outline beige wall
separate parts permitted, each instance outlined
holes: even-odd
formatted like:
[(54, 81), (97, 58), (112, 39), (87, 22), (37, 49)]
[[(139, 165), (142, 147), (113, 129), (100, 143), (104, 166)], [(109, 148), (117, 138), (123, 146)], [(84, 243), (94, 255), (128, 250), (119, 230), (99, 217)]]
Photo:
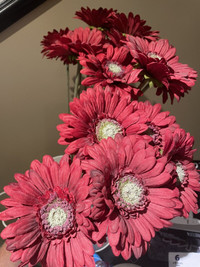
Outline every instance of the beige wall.
[[(138, 13), (156, 30), (160, 30), (162, 38), (168, 38), (177, 49), (177, 53), (180, 57), (180, 61), (189, 65), (199, 71), (199, 45), (200, 41), (199, 28), (200, 21), (199, 16), (200, 4), (199, 0), (131, 0), (120, 1), (116, 0), (105, 0), (99, 1), (95, 0), (53, 1), (47, 0), (46, 2), (0, 34), (0, 123), (1, 127), (0, 134), (0, 188), (12, 180), (14, 172), (23, 172), (28, 168), (31, 161), (37, 157), (40, 161), (44, 154), (58, 155), (63, 153), (64, 147), (57, 145), (58, 133), (55, 126), (59, 123), (58, 114), (66, 111), (66, 75), (65, 68), (61, 62), (42, 58), (40, 42), (46, 33), (55, 29), (65, 28), (67, 26), (73, 29), (78, 26), (85, 25), (78, 20), (73, 19), (76, 10), (79, 10), (82, 5), (97, 8), (101, 6), (108, 8), (112, 7), (126, 13), (133, 10), (134, 14)], [(197, 84), (192, 90), (179, 104), (175, 103), (172, 107), (169, 103), (163, 106), (164, 110), (169, 109), (183, 128), (188, 131), (195, 137), (196, 147), (200, 147), (199, 128), (199, 106), (200, 92)], [(149, 91), (146, 97), (155, 102), (161, 102), (161, 97), (155, 97), (153, 92)], [(200, 160), (200, 151), (194, 156)]]

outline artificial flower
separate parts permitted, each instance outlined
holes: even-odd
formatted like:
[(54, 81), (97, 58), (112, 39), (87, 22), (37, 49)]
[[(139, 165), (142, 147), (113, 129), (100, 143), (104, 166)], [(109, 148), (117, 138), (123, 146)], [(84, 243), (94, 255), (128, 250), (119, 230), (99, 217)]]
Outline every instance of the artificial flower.
[(92, 10), (88, 7), (86, 8), (82, 7), (80, 11), (76, 11), (76, 18), (80, 19), (89, 25), (93, 27), (104, 29), (104, 28), (109, 29), (112, 27), (112, 21), (110, 21), (110, 17), (114, 15), (115, 15), (116, 10), (115, 12), (111, 7), (111, 9), (101, 8), (101, 7), (98, 9), (92, 9)]
[(88, 28), (84, 29), (80, 27), (71, 32), (67, 27), (65, 30), (60, 30), (60, 33), (53, 29), (53, 32), (49, 32), (43, 39), (41, 43), (43, 47), (42, 53), (50, 59), (54, 58), (59, 59), (65, 63), (63, 64), (71, 64), (69, 63), (76, 64), (77, 62), (77, 58), (80, 52), (85, 53), (97, 53), (102, 51), (103, 36), (100, 30), (94, 29), (92, 30)]
[(1, 238), (6, 239), (7, 249), (12, 252), (11, 261), (16, 261), (21, 260), (20, 266), (33, 266), (40, 261), (43, 266), (51, 267), (56, 266), (62, 267), (67, 266), (94, 266), (93, 252), (94, 253), (93, 245), (89, 237), (89, 233), (95, 229), (92, 223), (88, 218), (91, 202), (87, 199), (89, 191), (88, 178), (82, 175), (82, 170), (79, 159), (75, 160), (69, 165), (69, 158), (66, 154), (61, 160), (60, 164), (56, 163), (50, 156), (44, 156), (42, 164), (36, 160), (32, 162), (30, 170), (24, 174), (15, 174), (16, 183), (12, 183), (4, 188), (5, 192), (11, 197), (2, 201), (2, 204), (6, 206), (6, 210), (0, 213), (0, 219), (5, 221), (18, 218), (16, 222), (10, 224), (1, 232)]
[(168, 136), (169, 131), (172, 135), (177, 128), (180, 128), (178, 124), (177, 125), (175, 116), (170, 115), (169, 111), (161, 111), (162, 106), (160, 105), (162, 104), (157, 103), (153, 105), (148, 101), (143, 102), (139, 100), (137, 109), (144, 112), (147, 117), (146, 126), (147, 124), (148, 128), (143, 134), (148, 135), (152, 138), (151, 143), (154, 147), (156, 151), (158, 156), (163, 153), (164, 148), (165, 144), (165, 137), (169, 137)]
[(182, 217), (188, 217), (190, 212), (197, 213), (198, 209), (197, 196), (196, 192), (200, 191), (200, 176), (195, 167), (195, 164), (191, 161), (193, 161), (193, 155), (195, 151), (193, 148), (194, 142), (194, 138), (190, 134), (185, 132), (183, 129), (177, 128), (174, 133), (170, 132), (166, 132), (164, 140), (165, 140), (163, 154), (167, 156), (170, 163), (174, 165), (174, 186), (178, 188), (180, 192), (180, 199), (183, 203), (182, 212)]
[(71, 114), (62, 113), (59, 116), (64, 123), (57, 126), (57, 128), (60, 133), (60, 137), (57, 143), (64, 145), (68, 145), (64, 153), (74, 153), (88, 145), (92, 145), (95, 143), (99, 143), (102, 139), (110, 137), (114, 138), (117, 133), (119, 133), (123, 136), (134, 134), (139, 134), (146, 131), (148, 127), (146, 123), (147, 119), (144, 112), (135, 110), (137, 104), (136, 100), (131, 102), (130, 96), (121, 94), (117, 91), (112, 92), (109, 86), (105, 90), (100, 86), (93, 88), (89, 88), (81, 93), (80, 99), (75, 99), (69, 104), (70, 108)]
[(78, 57), (79, 53), (90, 54), (96, 54), (102, 52), (102, 47), (104, 42), (102, 32), (96, 29), (92, 29), (92, 30), (89, 28), (82, 29), (84, 28), (80, 27), (72, 31), (69, 31), (67, 35), (67, 37), (71, 40), (70, 47), (71, 51)]
[(179, 189), (180, 193), (180, 199), (183, 205), (182, 209), (182, 213), (181, 215), (186, 218), (188, 217), (190, 212), (192, 212), (196, 214), (198, 213), (198, 207), (197, 194), (200, 190), (200, 178), (199, 174), (196, 169), (194, 163), (190, 161), (176, 161), (175, 163), (174, 161), (175, 167), (175, 171), (174, 178), (176, 183), (175, 184), (178, 189)]
[(107, 39), (105, 45), (104, 43), (104, 47), (106, 47), (110, 45), (110, 44), (114, 46), (112, 47), (120, 47), (124, 46), (124, 41), (126, 41), (126, 36), (124, 35), (120, 32), (113, 28), (111, 28), (109, 32), (108, 30), (106, 33), (107, 35)]
[(169, 189), (167, 184), (171, 183), (172, 178), (171, 174), (173, 170), (172, 165), (167, 163), (167, 157), (157, 158), (153, 147), (148, 144), (141, 136), (135, 135), (123, 137), (117, 134), (115, 139), (110, 138), (102, 140), (99, 144), (87, 147), (89, 158), (82, 161), (82, 167), (91, 177), (93, 186), (90, 192), (90, 194), (93, 199), (93, 206), (91, 214), (92, 218), (97, 221), (98, 231), (93, 233), (93, 240), (100, 243), (105, 241), (106, 234), (113, 253), (117, 256), (122, 255), (125, 260), (131, 257), (132, 251), (137, 259), (147, 250), (149, 242), (154, 236), (156, 231), (171, 224), (170, 220), (176, 216), (180, 215), (178, 209), (182, 206), (178, 199), (179, 193), (178, 188)]
[(142, 71), (139, 69), (135, 69), (131, 63), (132, 62), (132, 58), (130, 54), (128, 49), (124, 47), (120, 47), (120, 48), (109, 45), (107, 48), (105, 53), (101, 53), (95, 56), (96, 55), (81, 56), (79, 57), (80, 63), (84, 68), (81, 71), (82, 74), (89, 75), (82, 81), (82, 85), (88, 86), (93, 85), (100, 85), (104, 86), (109, 85), (115, 87), (122, 88), (122, 89), (126, 88), (126, 90), (134, 94), (134, 90), (130, 84), (137, 82), (139, 79), (138, 75)]
[(143, 38), (144, 38), (150, 41), (158, 39), (158, 36), (159, 32), (157, 31), (151, 31), (151, 27), (146, 25), (145, 26), (146, 21), (141, 19), (139, 15), (134, 16), (132, 12), (130, 12), (127, 17), (124, 13), (116, 13), (116, 15), (112, 17), (112, 25), (115, 30), (117, 30), (122, 33), (125, 34), (133, 36), (137, 36)]
[(157, 89), (157, 95), (163, 94), (163, 102), (165, 103), (168, 98), (168, 93), (173, 104), (174, 97), (178, 100), (194, 86), (197, 75), (196, 71), (195, 71), (186, 64), (182, 64), (178, 62), (179, 58), (176, 55), (176, 49), (169, 44), (168, 40), (164, 39), (161, 39), (157, 41), (148, 42), (148, 41), (138, 37), (127, 36), (127, 41), (126, 43), (129, 48), (132, 55), (135, 61), (144, 71), (144, 76), (147, 81), (153, 82), (153, 84)]
[(42, 47), (43, 45), (42, 53), (49, 59), (54, 59), (52, 58), (59, 59), (65, 63), (63, 64), (68, 64), (72, 63), (75, 64), (76, 62), (76, 60), (69, 46), (71, 41), (70, 40), (67, 36), (67, 34), (69, 31), (68, 27), (64, 30), (61, 29), (58, 33), (58, 31), (54, 29), (53, 32), (47, 32), (49, 33), (45, 36), (44, 36), (42, 42), (41, 40)]

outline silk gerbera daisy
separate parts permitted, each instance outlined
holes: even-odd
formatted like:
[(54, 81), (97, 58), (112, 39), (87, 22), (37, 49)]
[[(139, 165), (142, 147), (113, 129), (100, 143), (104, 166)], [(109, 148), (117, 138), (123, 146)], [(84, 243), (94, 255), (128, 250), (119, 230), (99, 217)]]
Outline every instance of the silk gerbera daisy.
[(137, 258), (146, 251), (151, 238), (155, 236), (155, 231), (171, 224), (170, 220), (181, 213), (176, 209), (181, 208), (181, 203), (177, 198), (179, 194), (177, 189), (172, 190), (168, 188), (168, 184), (172, 181), (171, 173), (173, 169), (167, 162), (167, 157), (156, 159), (155, 150), (140, 136), (135, 135), (124, 137), (117, 135), (115, 139), (109, 138), (104, 140), (100, 143), (93, 146), (88, 147), (89, 159), (82, 161), (82, 166), (91, 177), (93, 185), (90, 194), (93, 199), (93, 209), (91, 215), (97, 222), (98, 231), (93, 233), (93, 239), (101, 243), (107, 234), (109, 243), (115, 256), (121, 255), (127, 260), (133, 252)]
[(82, 7), (81, 10), (76, 12), (76, 18), (80, 19), (89, 25), (93, 27), (101, 28), (105, 29), (104, 28), (108, 29), (112, 27), (112, 22), (110, 21), (110, 17), (114, 15), (115, 15), (116, 10), (115, 12), (111, 7), (111, 9), (101, 8), (101, 7), (98, 9), (92, 9), (92, 10), (88, 7), (86, 8)]
[(194, 163), (192, 162), (193, 158), (193, 153), (196, 151), (193, 149), (194, 139), (189, 133), (186, 133), (183, 129), (177, 128), (174, 133), (169, 133), (171, 132), (166, 133), (164, 150), (164, 154), (168, 156), (168, 160), (174, 165), (174, 185), (179, 189), (180, 193), (180, 199), (183, 204), (182, 212), (184, 217), (188, 217), (190, 211), (197, 213), (198, 209), (197, 198), (197, 193), (194, 191), (200, 191), (200, 178), (199, 174), (196, 169)]
[(176, 51), (174, 47), (169, 44), (168, 40), (164, 39), (161, 39), (157, 41), (153, 41), (149, 43), (148, 41), (138, 37), (127, 36), (127, 44), (133, 57), (139, 65), (144, 71), (146, 76), (154, 85), (157, 89), (157, 95), (163, 94), (163, 103), (168, 99), (168, 93), (173, 103), (174, 96), (178, 100), (194, 86), (197, 75), (196, 71), (195, 71), (186, 64), (182, 64), (178, 62), (179, 58), (175, 55)]
[(51, 267), (56, 266), (62, 267), (67, 266), (94, 266), (93, 254), (94, 252), (92, 243), (89, 238), (89, 234), (94, 228), (90, 220), (87, 218), (90, 212), (90, 201), (87, 199), (89, 191), (88, 180), (86, 176), (82, 177), (82, 169), (78, 158), (69, 165), (69, 159), (66, 154), (61, 160), (60, 164), (56, 163), (50, 156), (44, 156), (42, 164), (36, 160), (32, 162), (30, 170), (24, 174), (16, 174), (15, 177), (17, 183), (13, 183), (5, 187), (4, 190), (10, 197), (2, 201), (2, 204), (6, 206), (6, 210), (0, 213), (0, 219), (5, 221), (18, 218), (16, 222), (9, 224), (1, 233), (1, 238), (6, 239), (7, 249), (12, 252), (11, 261), (21, 261), (20, 266), (33, 266), (40, 261), (43, 266)]
[(78, 57), (79, 53), (88, 54), (97, 54), (101, 52), (102, 52), (102, 48), (104, 41), (103, 37), (102, 32), (96, 29), (92, 29), (88, 28), (88, 27), (84, 29), (81, 27), (79, 27), (72, 31), (69, 31), (67, 35), (67, 36), (70, 40), (71, 41), (70, 46), (71, 51)]
[(53, 59), (51, 58), (59, 59), (65, 63), (63, 64), (76, 64), (79, 53), (98, 53), (102, 51), (103, 37), (102, 32), (96, 29), (91, 30), (88, 28), (84, 29), (80, 27), (71, 32), (67, 27), (65, 30), (60, 30), (60, 32), (53, 30), (53, 32), (49, 32), (43, 39), (41, 43), (43, 47), (42, 53), (48, 58)]
[(166, 133), (167, 132), (173, 133), (179, 126), (180, 125), (176, 124), (176, 120), (175, 116), (170, 115), (169, 111), (161, 111), (162, 106), (158, 103), (154, 105), (153, 105), (148, 101), (144, 101), (146, 102), (138, 102), (138, 110), (142, 111), (146, 114), (147, 118), (147, 122), (146, 123), (148, 127), (147, 131), (146, 131), (142, 134), (148, 135), (152, 138), (151, 145), (153, 145), (154, 146), (156, 150), (158, 155), (163, 152)]
[(59, 59), (65, 63), (63, 64), (68, 64), (72, 63), (74, 64), (76, 63), (76, 59), (69, 46), (71, 42), (69, 38), (67, 36), (68, 31), (69, 33), (69, 29), (67, 28), (64, 30), (61, 29), (58, 33), (58, 31), (54, 29), (53, 32), (47, 32), (49, 33), (45, 36), (44, 36), (42, 41), (41, 42), (41, 43), (43, 47), (42, 52), (47, 58), (51, 59), (56, 58), (54, 59)]
[(130, 54), (128, 49), (123, 46), (119, 48), (118, 47), (114, 48), (111, 44), (107, 48), (105, 53), (101, 53), (95, 56), (96, 55), (81, 56), (79, 57), (80, 63), (84, 68), (81, 71), (81, 73), (90, 76), (85, 78), (81, 83), (86, 86), (95, 85), (100, 85), (104, 86), (109, 85), (115, 87), (122, 88), (126, 87), (126, 91), (131, 91), (132, 86), (128, 85), (134, 83), (139, 80), (139, 74), (141, 71), (141, 69), (134, 69), (132, 63), (131, 65), (132, 60), (132, 56)]
[(141, 19), (139, 15), (134, 16), (132, 12), (130, 12), (127, 17), (124, 13), (118, 13), (114, 16), (112, 18), (112, 24), (114, 29), (124, 34), (126, 34), (139, 37), (144, 38), (150, 41), (158, 39), (160, 37), (158, 36), (159, 32), (157, 31), (151, 31), (151, 27), (147, 25), (146, 26), (146, 21)]
[(70, 108), (71, 114), (60, 114), (60, 118), (64, 123), (56, 127), (60, 133), (60, 137), (58, 143), (62, 145), (68, 145), (65, 151), (67, 153), (74, 153), (88, 145), (93, 145), (94, 143), (98, 143), (103, 139), (110, 137), (114, 138), (117, 133), (118, 133), (124, 136), (143, 132), (149, 128), (146, 124), (146, 113), (135, 110), (137, 103), (136, 101), (131, 102), (130, 96), (123, 95), (116, 91), (112, 92), (109, 86), (105, 90), (100, 86), (93, 88), (89, 88), (81, 93), (80, 99), (75, 99), (69, 104)]

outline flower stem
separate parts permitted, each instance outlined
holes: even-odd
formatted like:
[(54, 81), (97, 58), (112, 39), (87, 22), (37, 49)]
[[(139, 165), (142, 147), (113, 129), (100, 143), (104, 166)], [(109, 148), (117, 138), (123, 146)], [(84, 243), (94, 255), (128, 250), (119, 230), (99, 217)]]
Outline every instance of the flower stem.
[(69, 107), (69, 103), (71, 99), (70, 94), (70, 79), (69, 68), (69, 64), (66, 65), (67, 77), (67, 99), (68, 103), (67, 108), (67, 112), (68, 114), (70, 110)]
[(147, 90), (148, 89), (150, 88), (149, 84), (146, 84), (141, 90), (143, 93), (144, 94)]
[(150, 88), (149, 84), (149, 80), (148, 79), (144, 79), (138, 87), (138, 89), (140, 89), (143, 93), (149, 88)]
[(75, 80), (74, 93), (74, 98), (77, 97), (78, 97), (78, 93), (81, 83), (81, 75), (80, 71), (82, 66), (81, 66), (79, 62), (77, 64), (77, 71)]

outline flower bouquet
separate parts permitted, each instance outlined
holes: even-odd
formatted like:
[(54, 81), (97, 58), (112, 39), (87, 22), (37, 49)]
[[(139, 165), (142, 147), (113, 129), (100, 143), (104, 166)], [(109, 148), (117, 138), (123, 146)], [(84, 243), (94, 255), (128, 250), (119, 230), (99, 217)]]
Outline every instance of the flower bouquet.
[[(67, 66), (68, 88), (68, 101), (73, 100), (66, 105), (67, 113), (60, 114), (61, 124), (57, 126), (60, 136), (58, 143), (65, 146), (65, 152), (59, 163), (46, 154), (41, 162), (35, 160), (30, 164), (30, 169), (23, 174), (15, 174), (16, 182), (6, 186), (4, 190), (9, 197), (0, 202), (8, 209), (0, 213), (0, 219), (4, 221), (18, 219), (9, 225), (1, 232), (1, 237), (6, 240), (7, 248), (11, 253), (11, 261), (21, 261), (20, 266), (33, 266), (39, 262), (44, 266), (94, 267), (94, 244), (100, 247), (108, 240), (114, 256), (122, 256), (126, 261), (133, 255), (138, 259), (146, 252), (156, 231), (172, 225), (171, 220), (178, 216), (188, 217), (190, 212), (197, 213), (198, 208), (196, 191), (200, 191), (199, 175), (193, 162), (193, 137), (176, 123), (176, 118), (167, 111), (161, 111), (161, 104), (152, 105), (148, 100), (144, 102), (137, 100), (149, 89), (162, 96), (163, 102), (179, 100), (193, 87), (198, 73), (187, 65), (180, 63), (174, 47), (165, 39), (160, 39), (158, 31), (152, 31), (140, 17), (130, 12), (128, 16), (113, 9), (91, 9), (87, 7), (76, 12), (76, 18), (86, 22), (89, 26), (85, 28), (70, 29), (48, 32), (42, 41), (42, 53), (48, 58), (60, 59)], [(70, 97), (70, 64), (77, 66), (72, 100)]]

